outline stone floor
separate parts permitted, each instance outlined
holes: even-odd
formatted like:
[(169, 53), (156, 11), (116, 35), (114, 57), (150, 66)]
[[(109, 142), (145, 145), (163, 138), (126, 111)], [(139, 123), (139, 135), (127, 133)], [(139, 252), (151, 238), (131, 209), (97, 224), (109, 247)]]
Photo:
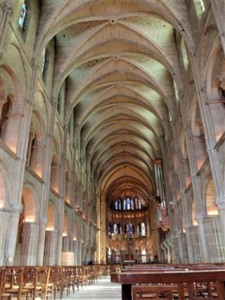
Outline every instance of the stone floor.
[[(121, 285), (116, 283), (111, 283), (110, 278), (111, 277), (105, 277), (100, 279), (95, 283), (91, 285), (85, 286), (78, 291), (76, 290), (74, 294), (72, 293), (68, 296), (66, 296), (66, 292), (64, 292), (63, 299), (72, 300), (74, 299), (79, 300), (83, 299), (88, 300), (100, 300), (98, 299), (105, 300), (121, 300)], [(57, 300), (60, 297), (56, 297)]]

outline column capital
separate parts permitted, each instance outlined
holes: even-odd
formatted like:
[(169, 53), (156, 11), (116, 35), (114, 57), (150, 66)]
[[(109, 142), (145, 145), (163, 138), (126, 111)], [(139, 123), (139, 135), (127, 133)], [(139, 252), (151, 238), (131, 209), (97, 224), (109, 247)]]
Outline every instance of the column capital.
[(204, 219), (205, 219), (206, 215), (205, 213), (198, 213), (196, 216), (196, 221), (197, 219), (198, 223), (203, 223)]
[(16, 205), (10, 208), (10, 211), (13, 216), (18, 215), (22, 212), (23, 208), (24, 207), (20, 204)]
[(1, 6), (4, 13), (11, 15), (11, 14), (13, 10), (13, 6), (11, 1), (7, 1), (7, 0), (3, 2)]
[(219, 210), (225, 210), (225, 198), (223, 199), (220, 198), (222, 197), (217, 197), (216, 202), (216, 204)]
[(39, 227), (39, 224), (36, 222), (24, 222), (24, 224), (23, 222), (24, 226), (31, 227), (29, 228), (34, 228)]
[(191, 226), (192, 227), (194, 226), (189, 222), (188, 221), (185, 225), (185, 229), (188, 230), (190, 230)]

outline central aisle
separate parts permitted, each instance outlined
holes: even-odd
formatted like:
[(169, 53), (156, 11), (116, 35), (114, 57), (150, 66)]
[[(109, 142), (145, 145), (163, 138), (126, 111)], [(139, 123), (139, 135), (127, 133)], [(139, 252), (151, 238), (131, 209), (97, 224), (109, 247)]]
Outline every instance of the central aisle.
[[(110, 278), (110, 276), (99, 279), (96, 283), (86, 286), (83, 287), (85, 288), (80, 287), (79, 291), (76, 290), (74, 294), (72, 293), (68, 296), (66, 296), (66, 290), (63, 295), (63, 299), (72, 300), (74, 299), (79, 300), (83, 299), (88, 300), (117, 300), (121, 300), (121, 285), (116, 283), (111, 283)], [(59, 295), (57, 295), (56, 299), (59, 299)]]

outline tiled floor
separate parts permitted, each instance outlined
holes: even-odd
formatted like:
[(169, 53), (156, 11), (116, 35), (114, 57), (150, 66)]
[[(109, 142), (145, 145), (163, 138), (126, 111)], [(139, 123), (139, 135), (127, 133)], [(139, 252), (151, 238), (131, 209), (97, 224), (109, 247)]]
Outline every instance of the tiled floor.
[[(76, 290), (74, 294), (72, 293), (68, 296), (66, 296), (66, 292), (64, 292), (63, 299), (68, 300), (72, 300), (74, 299), (79, 300), (83, 299), (88, 300), (121, 300), (121, 286), (120, 284), (112, 283), (110, 281), (110, 277), (105, 277), (101, 279), (100, 279), (95, 283), (91, 285), (85, 286), (78, 291)], [(58, 296), (57, 299), (59, 299)]]

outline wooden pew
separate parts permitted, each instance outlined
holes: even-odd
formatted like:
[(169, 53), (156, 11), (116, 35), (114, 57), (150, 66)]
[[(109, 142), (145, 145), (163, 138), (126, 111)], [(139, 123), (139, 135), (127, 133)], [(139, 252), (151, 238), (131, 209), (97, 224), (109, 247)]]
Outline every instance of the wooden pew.
[(132, 300), (147, 299), (161, 300), (162, 297), (165, 300), (173, 300), (173, 292), (175, 292), (178, 290), (178, 286), (173, 284), (169, 285), (132, 285)]
[(127, 271), (119, 273), (111, 273), (111, 281), (123, 284), (122, 285), (122, 300), (128, 300), (132, 299), (131, 289), (133, 285), (138, 285), (146, 284), (144, 285), (155, 284), (178, 284), (178, 300), (185, 300), (185, 288), (188, 293), (189, 300), (195, 300), (199, 298), (195, 291), (196, 283), (200, 284), (205, 283), (213, 283), (216, 293), (216, 298), (213, 299), (224, 300), (225, 298), (224, 286), (225, 278), (225, 269), (217, 269), (213, 270), (209, 270), (196, 270), (186, 271), (180, 270), (176, 271), (170, 270), (162, 271), (149, 271), (135, 272)]

